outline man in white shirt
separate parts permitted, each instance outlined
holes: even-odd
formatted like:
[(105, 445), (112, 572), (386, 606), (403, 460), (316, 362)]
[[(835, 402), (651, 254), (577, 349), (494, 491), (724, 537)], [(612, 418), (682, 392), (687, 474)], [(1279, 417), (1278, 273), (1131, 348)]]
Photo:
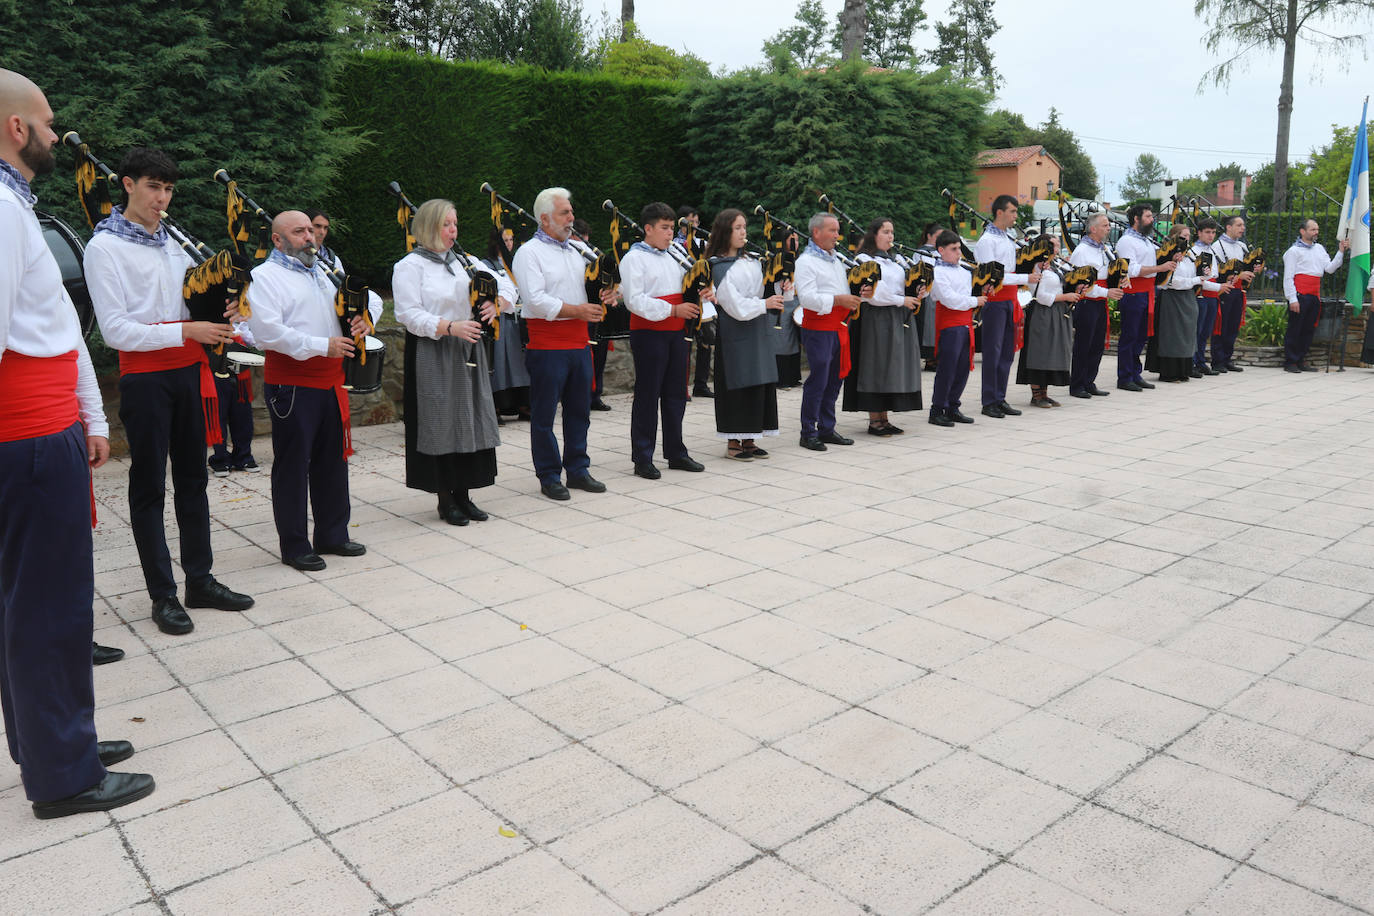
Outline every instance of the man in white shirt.
[(1107, 288), (1106, 281), (1111, 258), (1105, 244), (1110, 228), (1110, 220), (1106, 213), (1096, 213), (1088, 216), (1083, 237), (1072, 253), (1069, 260), (1072, 267), (1089, 266), (1096, 268), (1098, 280), (1075, 307), (1073, 314), (1074, 337), (1070, 376), (1070, 395), (1076, 397), (1109, 396), (1110, 392), (1097, 387), (1096, 382), (1109, 325), (1108, 302), (1122, 299), (1123, 290)]
[[(847, 320), (860, 306), (862, 298), (850, 292), (846, 269), (834, 252), (840, 234), (838, 218), (826, 212), (817, 212), (809, 220), (810, 241), (796, 259), (795, 287), (803, 318), (801, 337), (807, 355), (809, 374), (803, 386), (800, 441), (802, 447), (815, 451), (827, 451), (827, 444), (852, 446), (853, 440), (838, 433), (835, 428), (836, 421), (835, 404), (843, 379), (849, 372), (849, 342)], [(872, 287), (864, 287), (861, 293), (871, 295)]]
[(94, 579), (91, 529), (95, 515), (90, 468), (102, 466), (109, 457), (108, 430), (91, 361), (85, 348), (76, 314), (35, 215), (29, 181), (54, 169), (52, 111), (39, 88), (22, 75), (0, 68), (0, 384), (7, 396), (0, 400), (0, 699), (7, 742), (36, 817), (45, 819), (118, 807), (148, 796), (156, 787), (150, 775), (106, 772), (106, 766), (133, 755), (130, 743), (96, 741), (91, 650)]
[[(354, 316), (346, 334), (335, 311), (335, 289), (311, 253), (314, 244), (310, 222), (302, 211), (283, 211), (272, 221), (273, 250), (268, 259), (253, 269), (249, 297), (253, 312), (248, 324), (255, 339), (266, 352), (264, 395), (271, 421), (274, 456), (271, 483), (273, 509), (283, 563), (302, 571), (319, 571), (327, 566), (321, 554), (355, 557), (365, 554), (365, 547), (349, 538), (350, 511), (347, 457), (352, 454), (348, 396), (343, 387), (343, 359), (355, 353), (353, 338), (368, 332), (364, 317)], [(371, 293), (370, 313), (374, 325), (381, 312), (381, 301)], [(308, 537), (307, 497), (314, 517), (314, 537)]]
[[(584, 260), (569, 242), (575, 217), (567, 189), (556, 187), (539, 192), (532, 207), (540, 227), (533, 238), (515, 251), (512, 266), (521, 295), (521, 310), (529, 336), (525, 359), (530, 379), (530, 439), (534, 469), (544, 496), (556, 500), (570, 500), (569, 487), (595, 493), (605, 492), (605, 485), (591, 476), (587, 448), (592, 382), (592, 358), (589, 352), (588, 322), (599, 321), (613, 294), (609, 289), (602, 293), (602, 304), (586, 302)], [(562, 407), (564, 443), (562, 453), (552, 427), (560, 403)], [(562, 480), (564, 469), (567, 473), (567, 486)]]
[(1340, 239), (1338, 254), (1333, 258), (1328, 256), (1323, 246), (1317, 241), (1319, 226), (1315, 219), (1307, 218), (1299, 226), (1299, 238), (1283, 255), (1284, 273), (1284, 288), (1289, 307), (1288, 320), (1284, 343), (1286, 372), (1315, 372), (1316, 368), (1306, 365), (1305, 361), (1320, 315), (1320, 284), (1322, 275), (1334, 273), (1341, 266), (1344, 254), (1349, 246), (1349, 239)]
[[(1247, 303), (1245, 288), (1254, 278), (1254, 271), (1245, 270), (1238, 275), (1232, 288), (1218, 297), (1218, 315), (1212, 340), (1212, 369), (1218, 373), (1244, 371), (1232, 358), (1236, 339), (1240, 328), (1243, 324)], [(1250, 248), (1241, 240), (1247, 230), (1243, 216), (1233, 215), (1224, 220), (1224, 233), (1215, 241), (1212, 249), (1218, 259), (1218, 267), (1231, 259), (1242, 260), (1248, 253)]]
[(1157, 265), (1157, 247), (1153, 237), (1155, 215), (1152, 206), (1137, 203), (1126, 211), (1131, 226), (1118, 241), (1118, 252), (1129, 261), (1129, 287), (1119, 303), (1121, 322), (1117, 344), (1118, 350), (1117, 387), (1122, 390), (1137, 392), (1156, 387), (1143, 379), (1141, 356), (1152, 332), (1156, 274), (1173, 270), (1174, 260)]
[(1004, 279), (1001, 287), (990, 295), (982, 316), (982, 414), (994, 418), (1020, 415), (1021, 411), (1011, 406), (1005, 399), (1011, 366), (1016, 352), (1017, 327), (1023, 320), (1018, 299), (1018, 287), (1037, 284), (1042, 276), (1039, 267), (1030, 274), (1013, 273), (1016, 265), (1016, 247), (1007, 232), (1015, 222), (1019, 211), (1015, 196), (1002, 193), (992, 203), (993, 222), (989, 223), (974, 248), (974, 258), (979, 263), (1000, 262), (1004, 268)]
[(98, 224), (85, 256), (86, 280), (105, 343), (120, 353), (120, 413), (130, 448), (129, 489), (130, 522), (152, 606), (152, 619), (161, 631), (173, 636), (190, 633), (195, 625), (179, 601), (164, 526), (167, 466), (170, 458), (175, 511), (180, 537), (180, 558), (186, 581), (185, 607), (240, 611), (253, 607), (253, 598), (230, 590), (213, 578), (205, 445), (222, 442), (217, 392), (203, 344), (226, 344), (234, 334), (228, 322), (192, 321), (183, 297), (185, 273), (194, 263), (170, 237), (159, 216), (170, 206), (178, 171), (176, 163), (159, 149), (135, 148), (125, 156), (118, 170), (127, 201)]

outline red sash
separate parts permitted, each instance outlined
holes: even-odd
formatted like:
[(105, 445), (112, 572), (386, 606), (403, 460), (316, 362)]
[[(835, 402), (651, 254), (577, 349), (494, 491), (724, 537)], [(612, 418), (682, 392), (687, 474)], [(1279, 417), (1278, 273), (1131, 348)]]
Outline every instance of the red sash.
[(939, 338), (942, 331), (948, 328), (961, 327), (969, 328), (969, 364), (970, 372), (974, 367), (974, 361), (972, 329), (972, 310), (956, 310), (945, 307), (942, 303), (936, 301), (935, 324), (936, 336), (935, 347), (936, 355), (938, 359)]
[[(682, 331), (685, 325), (685, 318), (670, 316), (662, 321), (651, 321), (637, 314), (631, 312), (629, 328), (633, 330)], [(678, 293), (656, 297), (674, 306), (684, 301), (682, 293)]]
[(1153, 276), (1149, 278), (1137, 277), (1129, 280), (1123, 290), (1124, 294), (1136, 294), (1143, 293), (1148, 295), (1147, 312), (1147, 337), (1155, 336), (1154, 324), (1155, 306), (1155, 292), (1156, 286)]
[(802, 328), (815, 331), (832, 331), (838, 335), (840, 346), (840, 355), (839, 378), (847, 378), (851, 368), (851, 357), (849, 331), (846, 320), (854, 313), (845, 308), (835, 306), (825, 316), (808, 309), (802, 309)]
[(1296, 292), (1300, 295), (1305, 295), (1320, 296), (1320, 276), (1315, 275), (1295, 274), (1293, 279)]
[(76, 350), (49, 358), (31, 357), (13, 350), (6, 350), (0, 358), (0, 389), (6, 393), (0, 400), (0, 442), (9, 442), (52, 435), (63, 431), (79, 419), (79, 404), (76, 393), (78, 375)]
[(147, 351), (119, 351), (120, 375), (148, 373), (179, 369), (200, 363), (199, 382), (204, 418), (206, 445), (212, 446), (223, 442), (220, 426), (217, 393), (204, 346), (193, 340), (187, 339), (179, 346)]
[(547, 320), (532, 318), (526, 318), (526, 325), (529, 335), (528, 350), (557, 350), (584, 349), (589, 346), (588, 327), (587, 322), (579, 320)]
[(1024, 312), (1018, 297), (1018, 286), (1004, 284), (993, 294), (988, 297), (988, 302), (1010, 301), (1013, 305), (1013, 319), (1015, 330), (1015, 342), (1014, 351), (1020, 351), (1024, 345)]
[(297, 360), (280, 353), (268, 350), (265, 355), (264, 380), (265, 384), (298, 386), (322, 390), (333, 389), (337, 398), (343, 430), (343, 456), (345, 460), (354, 453), (351, 443), (351, 419), (347, 392), (343, 388), (342, 358), (314, 357), (304, 360)]
[[(1242, 300), (1240, 327), (1244, 327), (1246, 320), (1246, 314), (1248, 310), (1248, 300), (1244, 292), (1237, 287), (1233, 291), (1240, 291)], [(1221, 309), (1218, 307), (1216, 321), (1214, 327), (1214, 336), (1221, 336), (1223, 325)]]

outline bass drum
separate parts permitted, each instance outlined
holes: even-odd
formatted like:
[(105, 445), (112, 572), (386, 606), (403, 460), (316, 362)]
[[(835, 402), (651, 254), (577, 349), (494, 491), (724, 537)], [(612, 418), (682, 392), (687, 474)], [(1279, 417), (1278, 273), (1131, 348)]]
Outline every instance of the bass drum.
[(83, 338), (88, 337), (95, 324), (95, 314), (84, 276), (84, 246), (78, 236), (65, 222), (46, 212), (35, 210), (46, 244), (58, 265), (64, 286), (77, 312)]
[(386, 351), (386, 343), (377, 337), (367, 336), (365, 340), (366, 360), (365, 365), (356, 356), (343, 359), (344, 382), (343, 388), (351, 394), (364, 394), (377, 391), (381, 387)]

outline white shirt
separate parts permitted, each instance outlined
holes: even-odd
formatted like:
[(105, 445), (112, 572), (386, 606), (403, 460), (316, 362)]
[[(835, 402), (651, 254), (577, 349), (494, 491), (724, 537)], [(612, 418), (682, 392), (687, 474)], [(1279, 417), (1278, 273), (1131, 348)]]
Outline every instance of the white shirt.
[(1085, 294), (1085, 298), (1104, 298), (1108, 295), (1105, 283), (1108, 271), (1109, 257), (1105, 247), (1097, 247), (1084, 241), (1075, 247), (1069, 258), (1069, 262), (1073, 267), (1088, 266), (1096, 267), (1098, 280), (1104, 282), (1100, 285), (1096, 284), (1091, 285)]
[(626, 305), (632, 313), (648, 321), (663, 321), (671, 316), (672, 304), (656, 297), (681, 293), (685, 271), (675, 258), (667, 252), (646, 245), (633, 247), (620, 261), (621, 289)]
[(1029, 284), (1029, 275), (1013, 273), (1016, 265), (1016, 246), (1005, 232), (988, 230), (985, 231), (974, 246), (974, 258), (977, 263), (982, 264), (997, 260), (1004, 266), (1003, 286), (1020, 286)]
[(717, 300), (726, 313), (736, 320), (747, 321), (758, 317), (766, 312), (766, 301), (763, 297), (764, 288), (762, 263), (754, 258), (740, 257), (731, 264), (716, 290)]
[(1196, 266), (1190, 258), (1185, 258), (1176, 265), (1168, 282), (1167, 288), (1179, 290), (1188, 290), (1198, 286), (1203, 282), (1203, 278), (1197, 275)]
[(959, 311), (968, 311), (977, 306), (977, 298), (972, 295), (972, 273), (960, 265), (951, 265), (941, 260), (934, 269), (933, 295), (938, 303), (948, 309)]
[[(1211, 252), (1211, 247), (1199, 241), (1194, 243), (1191, 250), (1194, 255), (1210, 252), (1213, 254), (1212, 262), (1208, 270), (1207, 277), (1203, 278), (1201, 285), (1202, 289), (1209, 292), (1219, 292), (1221, 284), (1214, 279), (1219, 276), (1219, 265), (1215, 257), (1215, 252)], [(1196, 265), (1189, 262), (1191, 271), (1196, 272)]]
[(1310, 275), (1320, 277), (1322, 273), (1334, 273), (1340, 266), (1343, 260), (1344, 251), (1339, 250), (1333, 260), (1319, 242), (1309, 247), (1296, 243), (1285, 252), (1283, 257), (1284, 273), (1284, 290), (1289, 302), (1294, 304), (1298, 302), (1298, 296), (1293, 278), (1297, 275)]
[(1036, 287), (1034, 299), (1037, 303), (1043, 306), (1053, 306), (1057, 296), (1064, 292), (1062, 281), (1058, 274), (1047, 266), (1042, 272), (1041, 281)]
[(1154, 242), (1136, 235), (1128, 234), (1123, 234), (1117, 243), (1117, 249), (1119, 256), (1127, 259), (1130, 265), (1128, 276), (1133, 279), (1139, 276), (1143, 267), (1152, 267), (1157, 265), (1157, 248)]
[(902, 306), (905, 301), (905, 283), (906, 269), (894, 259), (873, 257), (867, 254), (859, 254), (857, 258), (860, 262), (872, 260), (879, 262), (881, 273), (871, 298), (865, 301), (874, 306)]
[(80, 417), (87, 426), (87, 435), (108, 438), (109, 429), (92, 363), (82, 337), (76, 310), (62, 282), (60, 269), (45, 241), (31, 203), (22, 199), (7, 186), (0, 182), (0, 362), (8, 350), (34, 358), (48, 358), (77, 350), (77, 393)]
[(526, 317), (547, 320), (577, 320), (557, 318), (563, 304), (582, 304), (586, 302), (585, 276), (585, 260), (572, 246), (561, 246), (535, 237), (521, 246), (516, 252), (512, 265), (521, 293), (522, 312)]
[(1212, 245), (1213, 252), (1220, 258), (1221, 264), (1233, 259), (1240, 260), (1248, 253), (1248, 246), (1242, 241), (1238, 239), (1233, 239), (1222, 233)]
[(181, 347), (183, 343), (182, 328), (172, 323), (190, 319), (183, 295), (185, 273), (195, 264), (169, 236), (160, 247), (142, 245), (109, 232), (97, 232), (85, 250), (85, 274), (101, 333), (107, 345), (116, 350), (142, 352)]
[(498, 302), (499, 311), (504, 314), (516, 314), (519, 297), (518, 288), (498, 257), (495, 262), (497, 266), (494, 270), (488, 261), (481, 262), (480, 269), (495, 276), (497, 281), (499, 299), (503, 299), (504, 303)]
[(846, 270), (842, 262), (834, 256), (827, 257), (816, 253), (808, 246), (797, 256), (794, 280), (794, 284), (800, 307), (815, 312), (820, 315), (827, 315), (833, 310), (835, 295), (846, 295), (850, 293)]
[[(329, 338), (341, 336), (341, 326), (334, 306), (336, 289), (317, 264), (309, 273), (295, 271), (269, 260), (253, 268), (248, 297), (252, 312), (248, 325), (259, 347), (278, 352), (297, 360), (328, 355)], [(380, 316), (382, 308), (380, 298), (369, 290), (369, 310), (374, 323)]]
[[(396, 319), (416, 336), (439, 339), (438, 327), (446, 321), (464, 321), (473, 320), (469, 296), (470, 278), (458, 262), (452, 263), (452, 274), (441, 264), (411, 252), (394, 266), (392, 280)], [(492, 274), (487, 267), (473, 259), (469, 262), (484, 274)]]

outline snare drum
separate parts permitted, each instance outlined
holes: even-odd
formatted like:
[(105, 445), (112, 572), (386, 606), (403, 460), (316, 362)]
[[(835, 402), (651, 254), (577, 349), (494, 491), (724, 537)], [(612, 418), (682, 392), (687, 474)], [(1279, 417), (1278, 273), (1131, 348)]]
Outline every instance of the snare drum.
[(799, 305), (792, 313), (792, 319), (795, 325), (800, 329), (803, 325), (803, 310)]
[(95, 315), (91, 299), (84, 277), (84, 247), (76, 234), (65, 222), (46, 212), (35, 210), (45, 241), (59, 268), (63, 284), (77, 313), (83, 337), (88, 336), (95, 325)]
[(234, 344), (227, 355), (228, 366), (231, 373), (236, 374), (242, 371), (254, 368), (262, 368), (265, 364), (265, 355), (247, 348)]
[(381, 387), (383, 367), (385, 362), (386, 346), (385, 342), (374, 336), (365, 337), (366, 363), (362, 363), (357, 356), (345, 358), (343, 362), (344, 378), (343, 388), (351, 393), (360, 394), (375, 392)]

